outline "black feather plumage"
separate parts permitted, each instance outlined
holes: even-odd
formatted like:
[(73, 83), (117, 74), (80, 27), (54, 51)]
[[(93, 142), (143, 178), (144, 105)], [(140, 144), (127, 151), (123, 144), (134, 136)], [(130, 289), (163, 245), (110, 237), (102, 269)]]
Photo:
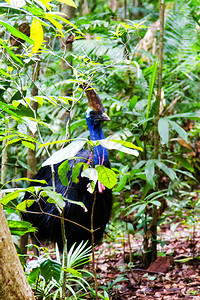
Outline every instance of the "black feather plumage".
[[(67, 219), (75, 222), (91, 230), (91, 215), (94, 198), (94, 194), (91, 194), (88, 190), (89, 178), (78, 176), (78, 183), (70, 182), (74, 160), (70, 160), (69, 163), (70, 169), (67, 173), (67, 177), (70, 183), (69, 188), (63, 185), (58, 175), (58, 168), (62, 163), (62, 162), (54, 164), (55, 178), (55, 185), (56, 191), (67, 198), (76, 202), (82, 202), (88, 210), (86, 211), (80, 206), (67, 201), (65, 201), (64, 216)], [(49, 240), (58, 243), (59, 249), (62, 250), (63, 246), (61, 230), (61, 220), (53, 216), (60, 216), (55, 204), (46, 202), (45, 198), (40, 197), (28, 208), (26, 214), (23, 214), (23, 218), (31, 223), (33, 226), (38, 228), (36, 236), (39, 241)], [(94, 234), (94, 242), (97, 244), (101, 239), (110, 217), (112, 205), (112, 191), (106, 188), (100, 192), (96, 183), (96, 200), (94, 210), (94, 216), (93, 220), (95, 233)], [(91, 233), (79, 226), (68, 221), (65, 221), (65, 230), (67, 241), (67, 248), (69, 249), (75, 242), (79, 244), (82, 241), (89, 241), (91, 244)], [(91, 139), (96, 140), (104, 138), (100, 122), (101, 124), (100, 112), (97, 113), (90, 108), (89, 107), (86, 113), (86, 118), (90, 132)], [(99, 145), (100, 146), (94, 147), (93, 156), (93, 165), (102, 164), (109, 168), (110, 166), (106, 149)], [(52, 186), (52, 171), (50, 166), (46, 166), (41, 168), (35, 178), (40, 180), (44, 179), (48, 184), (43, 186)], [(75, 164), (82, 162), (89, 163), (91, 151), (87, 150), (81, 150), (76, 154), (77, 158)], [(25, 195), (24, 199), (33, 199), (33, 195), (28, 192)], [(33, 214), (27, 212), (29, 211), (35, 212)], [(103, 112), (103, 118), (105, 118), (105, 113)]]

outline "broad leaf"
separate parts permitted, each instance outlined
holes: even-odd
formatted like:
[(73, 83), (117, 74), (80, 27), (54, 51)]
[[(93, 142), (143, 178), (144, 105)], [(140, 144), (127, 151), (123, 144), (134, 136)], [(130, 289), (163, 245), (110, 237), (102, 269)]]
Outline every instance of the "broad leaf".
[(15, 235), (19, 235), (21, 236), (25, 234), (26, 233), (32, 232), (36, 232), (36, 228), (32, 226), (29, 222), (16, 220), (7, 220), (9, 228), (11, 232), (11, 234)]
[(59, 2), (64, 3), (70, 6), (77, 8), (77, 7), (74, 2), (73, 0), (56, 0)]
[(6, 28), (12, 35), (18, 38), (22, 39), (31, 44), (33, 44), (33, 40), (15, 28), (9, 24), (3, 21), (0, 21), (0, 24)]
[(38, 51), (42, 44), (43, 40), (43, 28), (40, 21), (38, 19), (34, 18), (31, 25), (30, 32), (30, 38), (34, 41), (34, 45), (32, 49), (32, 53), (36, 53)]
[(57, 151), (53, 153), (51, 157), (46, 160), (42, 165), (43, 167), (49, 165), (58, 163), (64, 160), (71, 159), (79, 152), (87, 141), (88, 140), (75, 140), (64, 148)]
[(98, 179), (103, 185), (109, 189), (112, 189), (115, 185), (117, 182), (117, 177), (114, 171), (108, 168), (103, 165), (96, 165), (95, 168), (97, 170), (98, 174)]
[(67, 173), (70, 169), (69, 163), (67, 159), (66, 161), (65, 161), (59, 166), (58, 171), (58, 175), (61, 181), (64, 186), (68, 186), (68, 182)]
[(50, 1), (48, 0), (40, 0), (40, 2), (42, 2), (48, 10), (51, 10), (51, 8), (49, 4)]
[(63, 198), (61, 194), (59, 193), (48, 190), (43, 191), (41, 192), (41, 196), (45, 197), (48, 196), (49, 198), (48, 197), (47, 202), (51, 203), (55, 203), (62, 209), (65, 205), (65, 201), (64, 203)]
[(168, 144), (169, 138), (169, 126), (168, 119), (166, 118), (160, 118), (158, 122), (158, 131), (162, 140), (165, 144)]
[(176, 159), (180, 162), (183, 167), (187, 169), (191, 172), (194, 172), (194, 170), (193, 166), (189, 163), (190, 162), (181, 155), (175, 154), (174, 155), (175, 159)]
[(81, 167), (83, 166), (82, 170), (83, 169), (84, 170), (90, 167), (89, 166), (89, 165), (83, 162), (78, 162), (80, 163), (77, 163), (74, 167), (72, 171), (72, 181), (76, 183), (78, 183), (79, 179), (78, 181), (78, 177), (80, 174)]
[(138, 214), (143, 213), (146, 208), (147, 204), (148, 203), (143, 203), (145, 204), (141, 204), (138, 208), (138, 213), (137, 211)]
[(148, 101), (147, 106), (146, 119), (148, 119), (150, 111), (151, 103), (151, 102), (153, 91), (154, 86), (157, 74), (157, 71), (158, 63), (156, 60), (153, 67), (152, 77), (151, 75), (151, 81), (149, 86)]
[(9, 193), (2, 198), (1, 201), (1, 202), (3, 205), (7, 205), (10, 201), (15, 199), (20, 195), (21, 191), (22, 190), (18, 190), (12, 193)]
[(171, 126), (179, 135), (181, 137), (187, 142), (188, 142), (188, 138), (187, 133), (184, 129), (175, 122), (170, 120), (169, 121), (169, 122)]
[(29, 148), (34, 151), (35, 149), (35, 144), (31, 143), (32, 142), (22, 141), (22, 143), (24, 146)]
[(111, 150), (112, 149), (118, 150), (123, 152), (129, 154), (136, 156), (139, 156), (139, 154), (137, 150), (134, 150), (130, 148), (125, 147), (117, 142), (114, 142), (110, 140), (106, 139), (103, 139), (99, 140), (100, 145), (106, 148)]
[(22, 61), (18, 58), (19, 57), (15, 55), (9, 48), (10, 47), (6, 47), (8, 46), (4, 44), (0, 38), (0, 43), (8, 52), (13, 59), (20, 64), (23, 65)]
[(61, 273), (61, 264), (54, 260), (49, 259), (45, 259), (45, 260), (41, 262), (40, 267), (41, 275), (45, 278), (46, 282), (48, 282), (54, 278), (56, 282), (59, 282)]
[(130, 148), (136, 149), (142, 151), (144, 150), (142, 148), (135, 145), (133, 143), (121, 140), (111, 140), (109, 141), (113, 141), (113, 142), (121, 144), (121, 145), (126, 147), (129, 148)]
[(135, 106), (138, 100), (138, 96), (135, 95), (130, 99), (129, 104), (129, 109), (132, 110), (133, 110), (133, 109)]
[(51, 15), (45, 14), (45, 18), (46, 18), (57, 28), (60, 33), (61, 37), (64, 37), (64, 35), (61, 30), (63, 27), (63, 25), (53, 18)]
[(154, 179), (155, 171), (155, 160), (152, 159), (152, 160), (147, 161), (146, 165), (145, 166), (145, 173), (147, 180), (150, 185), (154, 187), (155, 185)]
[(163, 163), (161, 161), (155, 160), (155, 162), (159, 169), (160, 168), (173, 182), (176, 178), (176, 174), (172, 169), (168, 167)]
[(18, 204), (16, 208), (20, 211), (26, 211), (26, 209), (30, 207), (35, 201), (36, 200), (32, 200), (26, 199), (28, 200), (25, 200), (22, 202)]

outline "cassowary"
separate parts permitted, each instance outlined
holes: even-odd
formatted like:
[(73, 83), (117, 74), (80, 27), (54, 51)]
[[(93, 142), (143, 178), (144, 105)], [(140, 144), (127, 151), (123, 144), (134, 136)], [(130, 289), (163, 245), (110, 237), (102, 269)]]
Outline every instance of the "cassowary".
[[(92, 194), (87, 190), (90, 183), (88, 178), (79, 176), (77, 183), (71, 181), (72, 170), (75, 165), (80, 162), (84, 162), (93, 166), (98, 165), (103, 165), (110, 168), (107, 149), (99, 145), (94, 147), (93, 152), (81, 149), (76, 155), (77, 159), (69, 161), (70, 170), (66, 172), (69, 183), (68, 187), (63, 185), (58, 175), (58, 168), (64, 162), (57, 163), (53, 165), (55, 173), (54, 174), (55, 190), (66, 198), (78, 202), (82, 202), (86, 208), (85, 212), (81, 206), (65, 200), (64, 217), (69, 220), (73, 221), (91, 230), (91, 215), (94, 198), (94, 194)], [(60, 215), (56, 206), (52, 203), (46, 202), (46, 198), (39, 197), (31, 206), (27, 208), (27, 212), (22, 217), (38, 229), (35, 237), (41, 242), (49, 240), (57, 243), (60, 251), (62, 251), (63, 247), (61, 228), (61, 223), (60, 219), (53, 216), (54, 215), (58, 216)], [(94, 207), (93, 226), (95, 231), (94, 236), (94, 241), (96, 245), (101, 239), (107, 224), (109, 220), (112, 206), (112, 193), (110, 189), (106, 188), (97, 181), (95, 189), (96, 198)], [(104, 135), (101, 126), (101, 121), (110, 121), (109, 117), (105, 114), (103, 105), (97, 93), (88, 86), (86, 92), (89, 104), (89, 106), (85, 114), (87, 123), (89, 129), (91, 140), (97, 140), (104, 139)], [(68, 251), (75, 242), (78, 244), (82, 241), (89, 241), (91, 244), (91, 233), (83, 228), (66, 220), (65, 223), (65, 231)], [(35, 178), (39, 180), (45, 180), (48, 184), (43, 186), (52, 186), (52, 171), (50, 166), (46, 166), (41, 168)], [(24, 199), (34, 199), (34, 195), (26, 191)], [(32, 210), (33, 213), (27, 213)]]

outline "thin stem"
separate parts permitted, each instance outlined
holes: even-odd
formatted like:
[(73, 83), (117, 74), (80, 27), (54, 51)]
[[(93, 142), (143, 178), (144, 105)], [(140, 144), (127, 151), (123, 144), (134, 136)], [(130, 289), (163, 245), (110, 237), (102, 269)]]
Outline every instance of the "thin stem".
[[(158, 94), (157, 92), (158, 109), (157, 114), (155, 119), (154, 136), (154, 158), (158, 160), (159, 154), (159, 147), (160, 143), (159, 139), (158, 128), (159, 113), (161, 104), (162, 79), (163, 59), (163, 47), (164, 27), (164, 18), (165, 6), (165, 2), (164, 0), (160, 0), (160, 28), (159, 49), (159, 57), (158, 78)], [(157, 206), (153, 204), (152, 213), (152, 224), (151, 228), (152, 234), (151, 257), (151, 261), (155, 261), (157, 257), (157, 217), (158, 219)]]
[(96, 200), (96, 189), (94, 192), (94, 199), (92, 207), (91, 218), (91, 236), (92, 252), (92, 267), (94, 275), (95, 283), (95, 298), (98, 299), (98, 287), (97, 276), (95, 262), (95, 255), (94, 238), (94, 211)]

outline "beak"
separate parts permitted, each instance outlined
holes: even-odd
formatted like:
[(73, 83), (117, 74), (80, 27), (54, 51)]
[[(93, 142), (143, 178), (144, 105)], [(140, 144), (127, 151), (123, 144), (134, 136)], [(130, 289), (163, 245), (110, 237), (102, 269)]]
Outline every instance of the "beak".
[(104, 112), (102, 113), (96, 113), (94, 117), (96, 121), (110, 121), (110, 119), (106, 113)]

